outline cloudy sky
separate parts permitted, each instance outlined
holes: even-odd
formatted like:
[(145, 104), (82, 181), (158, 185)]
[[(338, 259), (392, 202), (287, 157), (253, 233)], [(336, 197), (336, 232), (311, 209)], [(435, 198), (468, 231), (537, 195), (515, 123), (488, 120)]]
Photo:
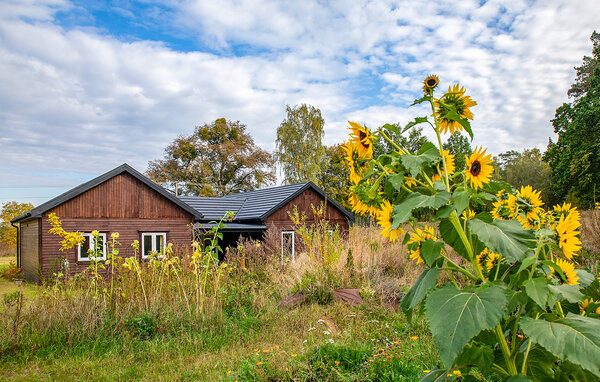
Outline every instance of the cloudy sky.
[(2, 0), (0, 10), (0, 204), (10, 200), (28, 201), (36, 205), (125, 162), (144, 172), (149, 160), (160, 158), (166, 145), (180, 134), (190, 134), (195, 126), (223, 117), (244, 122), (258, 145), (272, 152), (276, 129), (285, 116), (285, 105), (308, 103), (321, 109), (325, 122), (325, 144), (344, 141), (348, 119), (374, 127), (390, 122), (404, 122), (427, 113), (422, 108), (408, 106), (419, 93), (423, 77), (437, 72), (444, 87), (459, 82), (478, 103), (472, 125), (476, 136), (473, 145), (482, 145), (495, 154), (511, 149), (544, 148), (553, 133), (550, 121), (557, 107), (568, 100), (566, 92), (575, 77), (573, 67), (591, 52), (590, 34), (599, 27), (600, 2), (591, 0), (421, 1), (304, 0), (300, 1), (255, 0), (112, 0)]

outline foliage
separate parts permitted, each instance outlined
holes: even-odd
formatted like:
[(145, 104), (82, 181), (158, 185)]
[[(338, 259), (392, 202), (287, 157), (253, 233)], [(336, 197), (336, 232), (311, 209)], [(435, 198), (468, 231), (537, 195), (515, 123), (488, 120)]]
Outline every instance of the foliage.
[(232, 193), (253, 190), (272, 183), (275, 179), (271, 154), (259, 148), (246, 130), (246, 126), (238, 121), (231, 121), (221, 118), (211, 123), (196, 127), (194, 133), (188, 136), (181, 135), (166, 147), (164, 159), (149, 161), (149, 167), (146, 173), (151, 179), (158, 183), (175, 188), (177, 194), (187, 194), (203, 196), (221, 196)]
[(351, 207), (348, 201), (349, 192), (348, 191), (351, 185), (349, 178), (349, 171), (344, 160), (345, 152), (342, 143), (330, 146), (324, 146), (325, 152), (316, 177), (315, 182), (326, 194), (344, 207), (350, 209)]
[(550, 141), (544, 157), (552, 169), (552, 190), (560, 199), (568, 199), (583, 208), (591, 208), (598, 199), (597, 192), (597, 186), (600, 182), (600, 126), (600, 68), (597, 64), (600, 60), (600, 37), (595, 31), (592, 37), (594, 44), (593, 57), (585, 57), (583, 67), (576, 68), (578, 76), (570, 94), (577, 98), (573, 103), (565, 103), (556, 110), (555, 117), (552, 121), (554, 132), (558, 134), (558, 139), (556, 143)]
[(526, 149), (521, 152), (511, 150), (500, 154), (494, 159), (497, 164), (498, 175), (494, 178), (506, 182), (516, 188), (529, 185), (536, 189), (541, 191), (543, 200), (559, 202), (551, 192), (551, 167), (544, 161), (543, 156), (539, 149), (535, 148), (532, 149)]
[(29, 203), (20, 203), (16, 201), (10, 201), (3, 204), (0, 213), (1, 222), (0, 223), (0, 244), (4, 244), (6, 247), (13, 248), (16, 244), (16, 228), (11, 226), (10, 221), (16, 217), (35, 207)]
[(443, 145), (444, 150), (448, 150), (450, 154), (454, 155), (456, 171), (460, 172), (465, 170), (466, 166), (466, 157), (469, 157), (473, 151), (470, 145), (469, 140), (458, 132), (454, 132)]
[(326, 152), (322, 142), (324, 121), (319, 109), (309, 105), (303, 104), (292, 107), (286, 105), (286, 117), (277, 129), (276, 150), (274, 154), (284, 176), (284, 182), (288, 184), (310, 181), (317, 183), (318, 175)]
[[(415, 153), (428, 141), (427, 137), (422, 134), (423, 129), (420, 126), (409, 130), (405, 134), (399, 124), (386, 124), (378, 128), (378, 131), (384, 131), (391, 139), (395, 141), (408, 152)], [(386, 140), (378, 140), (374, 142), (374, 156), (378, 156), (396, 150), (396, 147), (392, 145)]]
[[(425, 79), (424, 96), (414, 103), (430, 103), (433, 120), (428, 117), (415, 118), (405, 129), (420, 123), (430, 123), (437, 137), (437, 146), (427, 142), (415, 153), (409, 152), (383, 130), (376, 132), (372, 139), (384, 140), (397, 149), (374, 157), (366, 151), (357, 152), (351, 164), (360, 177), (353, 189), (353, 202), (376, 215), (384, 236), (394, 240), (403, 236), (412, 260), (425, 266), (421, 276), (401, 301), (401, 307), (410, 315), (420, 312), (422, 305), (443, 365), (423, 377), (423, 381), (443, 380), (446, 375), (462, 374), (472, 380), (486, 380), (496, 373), (506, 380), (538, 380), (559, 379), (566, 374), (577, 374), (584, 381), (600, 377), (600, 338), (597, 334), (600, 323), (599, 284), (596, 276), (572, 263), (581, 247), (579, 236), (580, 213), (569, 204), (558, 205), (548, 212), (543, 209), (540, 193), (529, 186), (513, 189), (509, 184), (492, 181), (491, 155), (477, 147), (467, 160), (465, 171), (454, 172), (453, 158), (443, 152), (441, 132), (464, 131), (473, 136), (469, 120), (474, 116), (468, 108), (476, 105), (459, 85), (455, 85), (439, 98), (435, 97), (434, 87), (429, 87)], [(423, 209), (433, 210), (432, 218), (440, 231), (436, 234), (433, 227), (414, 217)], [(477, 205), (486, 205), (491, 212), (476, 214), (470, 209)], [(458, 262), (450, 258), (450, 247), (463, 259)], [(450, 281), (437, 287), (441, 275)], [(539, 150), (528, 152), (539, 160)], [(368, 144), (351, 140), (349, 145)], [(410, 226), (407, 234), (402, 223)]]

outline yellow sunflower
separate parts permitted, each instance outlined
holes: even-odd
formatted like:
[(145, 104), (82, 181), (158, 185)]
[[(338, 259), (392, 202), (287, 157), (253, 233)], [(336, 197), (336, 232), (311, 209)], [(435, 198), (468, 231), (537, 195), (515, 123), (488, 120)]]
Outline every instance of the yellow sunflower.
[(491, 214), (494, 219), (509, 220), (513, 218), (513, 213), (509, 207), (507, 201), (501, 200), (497, 201), (492, 203), (492, 209)]
[(353, 184), (357, 184), (362, 178), (361, 169), (358, 164), (359, 156), (358, 149), (358, 145), (354, 142), (350, 141), (342, 145), (342, 147), (347, 155), (344, 158), (350, 170), (350, 179)]
[(594, 299), (592, 298), (586, 298), (585, 300), (580, 303), (580, 311), (581, 313), (585, 313), (589, 305), (589, 304), (594, 303)]
[(577, 251), (581, 250), (581, 242), (578, 236), (579, 232), (577, 230), (581, 224), (577, 216), (573, 214), (565, 216), (561, 216), (555, 228), (558, 239), (558, 244), (567, 259), (571, 260), (573, 256), (577, 255)]
[(433, 227), (425, 226), (423, 230), (418, 228), (413, 232), (410, 233), (410, 239), (407, 244), (410, 249), (410, 245), (415, 243), (418, 244), (417, 248), (413, 250), (409, 249), (410, 259), (417, 261), (417, 264), (424, 263), (420, 253), (422, 242), (426, 240), (430, 240), (437, 241), (436, 237), (434, 236), (434, 232)]
[(493, 168), (490, 164), (491, 162), (491, 154), (485, 155), (486, 151), (481, 148), (476, 147), (473, 153), (470, 157), (466, 157), (467, 164), (467, 168), (465, 171), (467, 179), (471, 181), (471, 186), (476, 189), (482, 187), (484, 183), (489, 183)]
[(480, 268), (483, 270), (487, 269), (486, 268), (487, 259), (489, 258), (491, 252), (487, 249), (489, 248), (486, 248), (476, 256), (476, 258)]
[(440, 132), (445, 133), (449, 131), (451, 135), (456, 131), (462, 131), (462, 125), (458, 122), (447, 118), (448, 112), (455, 110), (460, 117), (472, 120), (473, 118), (473, 114), (469, 108), (478, 104), (468, 96), (464, 96), (465, 89), (457, 84), (453, 87), (449, 87), (447, 93), (435, 103), (437, 116), (439, 121)]
[(473, 210), (469, 209), (467, 209), (462, 212), (461, 217), (464, 220), (469, 220), (473, 219), (476, 215), (476, 214)]
[(398, 238), (405, 234), (405, 231), (400, 227), (392, 230), (393, 212), (393, 206), (389, 201), (385, 200), (382, 204), (380, 209), (377, 214), (377, 223), (384, 229), (380, 232), (384, 237), (389, 239), (391, 242), (395, 242)]
[(575, 269), (574, 264), (562, 259), (557, 259), (555, 262), (559, 267), (562, 271), (565, 277), (564, 280), (561, 276), (561, 284), (575, 285), (579, 284), (577, 275), (577, 271)]
[(355, 122), (348, 121), (351, 127), (349, 129), (352, 131), (350, 135), (351, 141), (355, 142), (357, 146), (358, 151), (360, 159), (368, 159), (372, 158), (373, 154), (373, 136), (368, 129), (363, 127)]
[(494, 252), (490, 252), (489, 255), (486, 260), (485, 266), (488, 273), (494, 268), (496, 267), (498, 263), (505, 259), (498, 254)]
[[(450, 176), (454, 174), (455, 168), (455, 155), (451, 154), (450, 154), (448, 150), (444, 150), (444, 154), (446, 165), (448, 169), (448, 176)], [(436, 181), (437, 180), (442, 181), (442, 177), (438, 174), (437, 173), (432, 176), (432, 181)], [(443, 163), (441, 160), (439, 167), (440, 172), (443, 176), (444, 172), (444, 168)]]
[(405, 177), (405, 182), (408, 187), (416, 186), (417, 184), (413, 177), (409, 175)]
[(569, 215), (573, 214), (578, 221), (580, 218), (580, 214), (576, 207), (572, 207), (570, 203), (563, 203), (563, 205), (554, 205), (553, 210), (557, 220), (559, 220), (561, 216), (565, 215)]
[(439, 79), (437, 75), (429, 75), (424, 81), (424, 83), (423, 90), (425, 94), (432, 95), (434, 90), (438, 86), (439, 82)]
[(524, 200), (527, 203), (521, 207), (521, 211), (524, 213), (527, 220), (535, 220), (539, 218), (539, 214), (544, 211), (541, 207), (543, 203), (540, 196), (541, 192), (533, 190), (532, 186), (522, 186), (521, 189), (516, 192), (517, 196)]

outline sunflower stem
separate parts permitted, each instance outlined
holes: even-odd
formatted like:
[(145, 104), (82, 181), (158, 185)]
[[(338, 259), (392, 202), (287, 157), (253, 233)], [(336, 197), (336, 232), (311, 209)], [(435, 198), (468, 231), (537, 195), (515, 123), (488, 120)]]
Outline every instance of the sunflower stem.
[(502, 330), (501, 326), (498, 324), (493, 330), (496, 336), (498, 341), (505, 361), (507, 366), (509, 375), (517, 375), (518, 373), (515, 362), (511, 357), (510, 351)]
[(444, 169), (445, 179), (446, 188), (448, 192), (450, 192), (449, 179), (445, 156), (444, 154), (443, 147), (439, 130), (439, 122), (436, 115), (433, 101), (431, 99), (429, 100), (431, 107), (433, 116), (435, 124), (434, 130), (436, 134), (437, 139)]
[(378, 130), (378, 133), (387, 141), (398, 150), (402, 152), (406, 151), (404, 150), (403, 150), (401, 146), (400, 146), (390, 138), (388, 136), (383, 130)]
[(477, 261), (476, 260), (472, 246), (465, 233), (459, 219), (456, 211), (455, 210), (450, 214), (449, 219), (459, 236), (466, 250), (469, 257), (469, 261), (471, 262), (477, 276), (479, 279), (484, 280), (485, 279)]

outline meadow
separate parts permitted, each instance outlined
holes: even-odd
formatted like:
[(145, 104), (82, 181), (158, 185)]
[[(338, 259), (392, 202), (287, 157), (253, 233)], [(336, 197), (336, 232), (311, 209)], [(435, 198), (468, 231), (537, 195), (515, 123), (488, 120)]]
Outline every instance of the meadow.
[[(282, 263), (278, 235), (269, 233), (263, 243), (245, 242), (228, 252), (228, 263), (217, 263), (210, 254), (214, 240), (209, 237), (205, 246), (197, 246), (193, 252), (169, 248), (166, 254), (141, 263), (118, 257), (118, 238), (113, 238), (108, 265), (96, 264), (83, 277), (58, 272), (42, 286), (0, 279), (1, 306), (0, 313), (0, 379), (17, 381), (62, 380), (182, 380), (267, 381), (288, 380), (315, 381), (417, 381), (441, 363), (422, 313), (407, 319), (398, 305), (399, 298), (409, 289), (422, 270), (422, 265), (408, 259), (407, 248), (399, 241), (392, 243), (382, 237), (378, 227), (352, 227), (346, 238), (319, 227), (298, 229), (304, 244), (296, 260)], [(598, 264), (598, 217), (584, 211), (582, 218), (584, 250), (578, 260), (596, 272)], [(356, 306), (334, 299), (332, 291), (339, 288), (359, 288), (363, 303)], [(306, 302), (290, 308), (280, 307), (280, 301), (293, 292), (303, 292)], [(0, 275), (12, 267), (3, 259)], [(106, 266), (107, 275), (98, 271), (101, 266)], [(441, 276), (438, 285), (449, 281)], [(487, 380), (501, 380), (492, 374)]]

